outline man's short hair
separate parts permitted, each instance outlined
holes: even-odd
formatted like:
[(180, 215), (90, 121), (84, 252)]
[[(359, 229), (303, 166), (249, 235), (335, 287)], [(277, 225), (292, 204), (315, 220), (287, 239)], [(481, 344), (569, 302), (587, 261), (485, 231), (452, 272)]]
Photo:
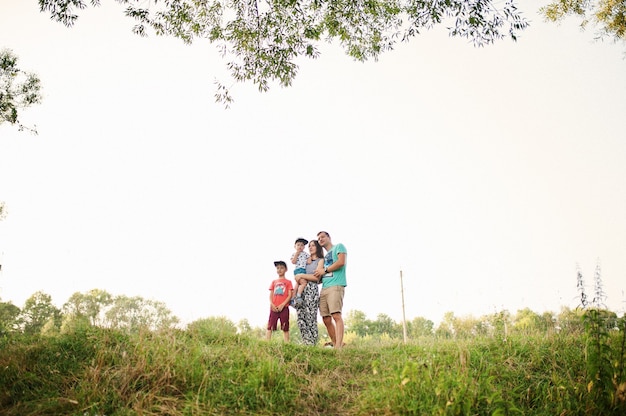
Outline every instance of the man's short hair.
[(324, 231), (321, 231), (317, 233), (317, 237), (318, 236), (323, 233), (324, 234), (328, 237), (330, 238), (330, 236), (328, 232)]

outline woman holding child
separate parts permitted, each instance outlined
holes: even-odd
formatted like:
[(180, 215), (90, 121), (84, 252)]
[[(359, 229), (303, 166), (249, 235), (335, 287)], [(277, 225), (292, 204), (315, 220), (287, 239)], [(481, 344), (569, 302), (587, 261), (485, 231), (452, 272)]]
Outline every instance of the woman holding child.
[(323, 264), (324, 257), (322, 248), (317, 240), (311, 240), (308, 245), (311, 259), (310, 263), (306, 265), (306, 274), (299, 274), (295, 276), (295, 280), (305, 279), (307, 283), (302, 294), (302, 304), (296, 308), (297, 312), (297, 322), (304, 345), (316, 346), (318, 340), (318, 332), (317, 319), (319, 304), (319, 299), (318, 278), (313, 275), (321, 259)]

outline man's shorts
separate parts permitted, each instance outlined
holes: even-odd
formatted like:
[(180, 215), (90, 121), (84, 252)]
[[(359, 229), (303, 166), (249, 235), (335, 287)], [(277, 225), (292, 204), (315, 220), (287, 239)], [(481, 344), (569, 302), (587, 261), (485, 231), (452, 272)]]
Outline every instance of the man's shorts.
[(270, 312), (267, 329), (273, 331), (277, 331), (277, 323), (280, 318), (281, 325), (280, 327), (283, 332), (289, 331), (289, 307), (285, 306), (281, 312), (275, 312), (270, 309)]
[(344, 286), (333, 286), (321, 289), (319, 306), (320, 314), (323, 317), (330, 316), (335, 313), (341, 313), (342, 311), (345, 288)]

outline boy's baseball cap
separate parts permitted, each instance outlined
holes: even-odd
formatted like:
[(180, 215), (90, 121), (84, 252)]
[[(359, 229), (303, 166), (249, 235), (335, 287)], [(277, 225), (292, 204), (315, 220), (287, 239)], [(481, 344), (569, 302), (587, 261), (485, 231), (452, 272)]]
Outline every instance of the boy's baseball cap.
[(276, 267), (280, 265), (284, 266), (286, 268), (287, 266), (285, 262), (283, 261), (274, 261), (275, 268)]
[(301, 238), (297, 238), (294, 244), (299, 243), (297, 242), (301, 242), (305, 245), (309, 244), (308, 243), (308, 240), (305, 239), (300, 237)]

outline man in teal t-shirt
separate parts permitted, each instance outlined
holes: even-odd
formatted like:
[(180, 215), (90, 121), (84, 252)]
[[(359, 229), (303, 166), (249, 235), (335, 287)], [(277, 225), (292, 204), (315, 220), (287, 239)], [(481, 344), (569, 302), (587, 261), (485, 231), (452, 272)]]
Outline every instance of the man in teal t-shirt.
[(327, 252), (324, 258), (324, 266), (322, 270), (321, 266), (315, 273), (316, 277), (321, 278), (322, 288), (320, 295), (320, 302), (319, 307), (322, 318), (334, 347), (338, 349), (343, 347), (344, 325), (342, 315), (343, 301), (345, 290), (345, 286), (347, 286), (346, 272), (347, 260), (347, 250), (343, 244), (333, 245), (330, 235), (326, 231), (322, 231), (317, 234), (318, 242)]

